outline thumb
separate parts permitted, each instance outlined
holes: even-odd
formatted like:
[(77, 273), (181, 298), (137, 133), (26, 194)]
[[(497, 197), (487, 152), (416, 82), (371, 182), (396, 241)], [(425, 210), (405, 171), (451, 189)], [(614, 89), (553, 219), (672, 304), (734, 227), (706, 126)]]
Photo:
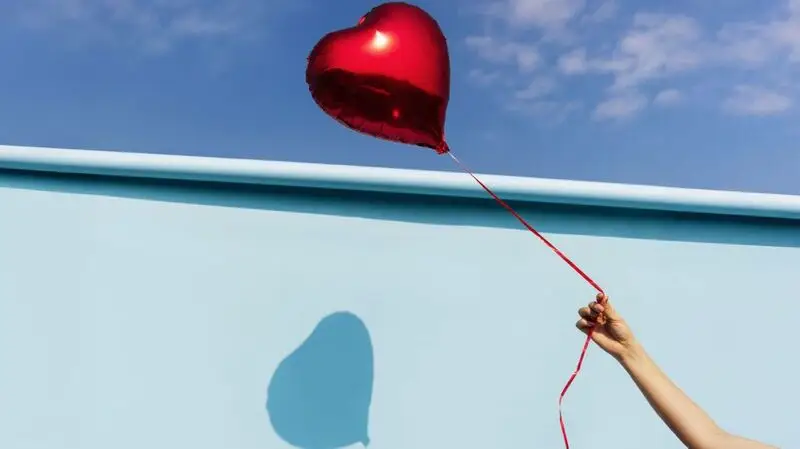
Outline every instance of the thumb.
[(605, 320), (610, 321), (617, 321), (621, 320), (621, 318), (611, 303), (607, 295), (601, 293), (597, 295), (597, 302), (603, 305), (604, 309), (603, 315)]
[(620, 321), (621, 319), (620, 315), (619, 315), (614, 307), (610, 302), (606, 301), (604, 304), (604, 314), (607, 321), (611, 322)]

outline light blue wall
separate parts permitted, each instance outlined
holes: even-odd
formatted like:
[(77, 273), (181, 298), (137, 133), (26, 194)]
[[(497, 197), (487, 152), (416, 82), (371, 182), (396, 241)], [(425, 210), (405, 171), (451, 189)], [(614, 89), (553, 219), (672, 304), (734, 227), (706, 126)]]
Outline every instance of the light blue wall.
[[(561, 448), (556, 409), (557, 394), (574, 366), (583, 337), (573, 328), (576, 308), (592, 300), (594, 291), (494, 204), (476, 200), (215, 184), (0, 172), (0, 449), (283, 449), (295, 444), (310, 449), (368, 439), (373, 449)], [(787, 447), (800, 447), (796, 408), (800, 400), (796, 338), (800, 261), (800, 221), (654, 212), (522, 203), (519, 209), (606, 288), (658, 363), (727, 429)], [(594, 347), (565, 405), (569, 430), (574, 448), (681, 448), (650, 410), (621, 369)]]

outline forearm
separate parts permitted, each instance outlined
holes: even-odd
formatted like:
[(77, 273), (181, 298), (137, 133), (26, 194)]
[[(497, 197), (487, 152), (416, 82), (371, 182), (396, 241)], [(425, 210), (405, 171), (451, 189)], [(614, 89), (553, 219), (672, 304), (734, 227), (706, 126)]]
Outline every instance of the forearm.
[(731, 435), (724, 431), (696, 404), (666, 376), (643, 349), (637, 345), (630, 353), (620, 359), (621, 363), (655, 411), (679, 439), (690, 449), (776, 449), (770, 446)]

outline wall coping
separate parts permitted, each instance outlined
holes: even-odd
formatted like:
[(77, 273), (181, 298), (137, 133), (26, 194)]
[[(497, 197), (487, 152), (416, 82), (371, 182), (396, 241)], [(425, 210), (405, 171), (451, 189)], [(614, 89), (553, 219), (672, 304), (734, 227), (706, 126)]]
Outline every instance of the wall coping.
[[(0, 145), (0, 169), (142, 178), (266, 185), (421, 195), (486, 198), (485, 192), (468, 176), (462, 173), (252, 160), (63, 149)], [(491, 175), (480, 176), (503, 199), (524, 202), (548, 203), (640, 209), (800, 220), (800, 196), (677, 188)]]

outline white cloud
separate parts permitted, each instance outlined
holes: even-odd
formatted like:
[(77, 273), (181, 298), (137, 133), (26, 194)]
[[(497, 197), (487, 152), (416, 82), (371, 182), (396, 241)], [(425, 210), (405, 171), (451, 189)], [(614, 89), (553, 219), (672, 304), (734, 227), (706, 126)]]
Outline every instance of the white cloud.
[(527, 87), (516, 92), (515, 97), (520, 100), (531, 100), (543, 97), (554, 91), (557, 85), (556, 81), (553, 78), (545, 76), (541, 76), (534, 79)]
[(481, 69), (473, 69), (468, 72), (468, 78), (472, 81), (478, 84), (483, 85), (489, 85), (491, 84), (500, 78), (500, 74), (496, 71), (489, 71)]
[(582, 11), (585, 5), (585, 0), (508, 0), (511, 7), (511, 15), (509, 18), (512, 23), (525, 25), (530, 24), (545, 28), (554, 28), (561, 27)]
[(276, 5), (256, 0), (228, 0), (224, 1), (196, 0), (6, 0), (0, 3), (0, 25), (21, 26), (31, 31), (59, 33), (60, 38), (130, 45), (153, 52), (163, 52), (182, 42), (201, 39), (237, 39), (257, 33), (264, 20)]
[[(599, 89), (606, 97), (594, 110), (594, 119), (630, 118), (651, 106), (666, 107), (684, 103), (686, 91), (698, 92), (692, 102), (722, 103), (725, 111), (736, 114), (773, 115), (789, 111), (800, 89), (795, 80), (800, 64), (800, 0), (770, 0), (754, 10), (763, 19), (729, 22), (712, 29), (688, 14), (635, 12), (625, 22), (617, 0), (599, 0), (593, 4), (582, 0), (484, 0), (492, 3), (490, 18), (503, 20), (489, 22), (486, 45), (481, 52), (484, 62), (517, 65), (520, 70), (503, 79), (510, 81), (508, 97), (536, 102), (546, 95), (549, 101), (564, 103), (580, 100), (569, 96), (571, 92), (585, 92), (590, 89)], [(519, 56), (531, 52), (528, 65), (519, 64)], [(539, 79), (525, 73), (524, 66), (532, 73), (534, 67)], [(733, 93), (726, 99), (720, 97), (727, 89)], [(581, 89), (569, 89), (569, 84), (579, 84)], [(552, 36), (566, 36), (571, 39), (551, 39)], [(496, 40), (499, 35), (506, 36), (507, 41)], [(744, 80), (752, 85), (736, 86)], [(556, 92), (554, 86), (567, 85)], [(548, 90), (542, 83), (548, 78)]]
[(506, 107), (508, 110), (531, 117), (549, 124), (557, 124), (561, 123), (571, 115), (582, 108), (582, 104), (578, 101), (536, 100), (538, 101), (514, 101), (509, 103)]
[[(584, 65), (586, 72), (607, 73), (614, 75), (613, 89), (626, 89), (634, 87), (644, 82), (684, 72), (698, 67), (703, 61), (703, 50), (702, 31), (697, 21), (689, 17), (680, 15), (652, 14), (640, 13), (634, 16), (633, 25), (621, 39), (609, 56), (586, 60), (585, 55), (578, 53), (568, 54), (563, 57), (562, 72), (566, 66), (574, 68)], [(581, 72), (573, 70), (573, 74)]]
[(653, 100), (653, 103), (658, 106), (673, 106), (679, 103), (683, 100), (683, 94), (679, 90), (675, 89), (666, 89), (659, 92), (658, 93)]
[(563, 27), (583, 10), (585, 6), (585, 0), (502, 0), (491, 4), (487, 11), (489, 15), (499, 18), (514, 27), (536, 27), (546, 29), (557, 29)]
[(586, 49), (580, 48), (563, 55), (558, 60), (557, 65), (560, 72), (567, 75), (585, 74), (589, 69), (589, 65), (587, 60)]
[(535, 45), (522, 44), (514, 42), (503, 42), (491, 36), (470, 36), (466, 38), (466, 45), (475, 52), (480, 57), (489, 62), (507, 64), (515, 64), (520, 71), (527, 72), (531, 71), (537, 68), (541, 61), (541, 57)]
[(583, 21), (591, 23), (599, 23), (607, 21), (615, 17), (618, 11), (619, 7), (618, 3), (614, 0), (606, 0), (596, 9), (592, 13), (585, 15)]
[(765, 38), (762, 27), (757, 25), (745, 23), (739, 23), (735, 24), (725, 24), (717, 34), (720, 42), (720, 57), (736, 63), (740, 63), (749, 66), (756, 67), (774, 58), (776, 48), (770, 40)]
[(741, 85), (735, 87), (732, 93), (723, 103), (724, 110), (730, 113), (740, 115), (752, 115), (763, 116), (779, 114), (788, 110), (792, 107), (793, 103), (791, 98), (783, 94), (763, 87), (748, 85)]
[(643, 95), (637, 92), (623, 92), (619, 94), (611, 97), (598, 104), (594, 111), (593, 116), (596, 120), (623, 119), (629, 118), (635, 115), (646, 107), (647, 103), (647, 98)]
[(753, 66), (758, 66), (772, 61), (776, 58), (788, 57), (789, 62), (795, 63), (800, 62), (800, 0), (787, 0), (783, 10), (783, 17), (777, 18), (764, 22), (757, 22), (753, 21), (725, 24), (718, 33), (722, 50), (728, 59)]

